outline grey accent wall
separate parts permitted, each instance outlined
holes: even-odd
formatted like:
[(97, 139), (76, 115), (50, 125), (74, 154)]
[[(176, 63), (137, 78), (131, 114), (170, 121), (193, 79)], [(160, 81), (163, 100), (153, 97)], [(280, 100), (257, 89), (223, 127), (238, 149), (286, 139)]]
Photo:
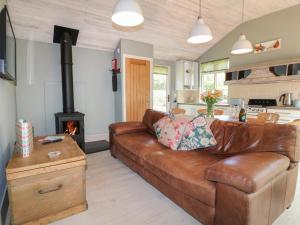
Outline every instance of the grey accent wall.
[[(5, 193), (6, 188), (6, 184), (5, 169), (7, 163), (10, 158), (15, 140), (15, 133), (16, 111), (16, 87), (12, 82), (0, 79), (0, 209), (1, 209)], [(3, 7), (4, 1), (0, 0), (0, 11)], [(1, 214), (0, 216), (0, 225), (1, 223)]]
[(121, 53), (124, 54), (132, 55), (137, 56), (151, 58), (153, 58), (153, 45), (148, 43), (141, 42), (125, 39), (121, 39)]
[[(62, 111), (61, 69), (60, 66), (60, 48), (58, 44), (52, 44), (22, 40), (17, 40), (19, 55), (18, 61), (19, 69), (19, 78), (17, 89), (17, 94), (18, 118), (23, 118), (27, 119), (33, 123), (35, 135), (47, 135), (55, 133), (55, 122), (54, 113)], [(112, 91), (111, 78), (111, 61), (114, 53), (95, 50), (73, 47), (74, 96), (75, 98), (75, 109), (85, 114), (85, 128), (86, 136), (100, 134), (108, 134), (108, 127), (110, 123), (114, 122), (114, 95)]]
[[(123, 120), (122, 110), (123, 106), (122, 93), (122, 76), (120, 72), (117, 76), (117, 93), (116, 91), (114, 96), (115, 102), (115, 121), (119, 122)], [(114, 58), (117, 59), (118, 67), (119, 69), (120, 67), (122, 73), (121, 64), (121, 43), (120, 41), (117, 47), (114, 52)]]
[[(267, 15), (247, 22), (239, 26), (227, 35), (199, 58), (200, 63), (224, 58), (230, 58), (230, 67), (247, 64), (251, 64), (264, 61), (268, 61), (293, 57), (297, 57), (300, 55), (299, 32), (298, 24), (300, 20), (300, 5), (298, 5), (293, 7)], [(252, 53), (241, 55), (231, 55), (230, 52), (234, 43), (242, 32), (246, 35), (248, 39), (253, 44), (278, 38), (282, 38), (282, 48), (279, 50), (257, 54)]]
[(121, 70), (121, 72), (118, 76), (118, 90), (115, 94), (115, 121), (119, 122), (120, 121), (124, 121), (123, 114), (123, 109), (124, 107), (122, 90), (123, 86), (122, 85), (124, 77), (125, 72), (124, 74), (123, 61), (124, 55), (138, 56), (140, 57), (153, 58), (153, 45), (151, 44), (136, 41), (124, 39), (121, 39), (114, 52), (114, 58), (118, 59), (118, 65)]
[(5, 168), (7, 163), (10, 158), (13, 148), (15, 140), (15, 134), (16, 112), (16, 89), (13, 83), (2, 79), (0, 79), (0, 207), (1, 209), (4, 194), (6, 187)]

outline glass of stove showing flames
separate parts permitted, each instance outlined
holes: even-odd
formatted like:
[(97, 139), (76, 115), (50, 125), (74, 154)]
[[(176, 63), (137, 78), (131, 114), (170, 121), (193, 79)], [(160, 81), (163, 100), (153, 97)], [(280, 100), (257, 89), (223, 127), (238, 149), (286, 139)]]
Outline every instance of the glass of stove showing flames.
[(72, 136), (77, 135), (80, 133), (79, 125), (79, 121), (69, 120), (71, 121), (67, 121), (63, 123), (64, 131), (65, 134), (68, 134)]

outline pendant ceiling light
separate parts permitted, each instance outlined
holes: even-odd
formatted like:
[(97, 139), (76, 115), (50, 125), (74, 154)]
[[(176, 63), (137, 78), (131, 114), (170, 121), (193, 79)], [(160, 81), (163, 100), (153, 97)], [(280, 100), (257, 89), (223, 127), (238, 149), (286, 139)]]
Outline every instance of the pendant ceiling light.
[(187, 41), (188, 42), (194, 44), (199, 44), (207, 42), (211, 40), (212, 40), (212, 34), (210, 28), (205, 24), (203, 19), (202, 16), (202, 0), (200, 0), (199, 3), (199, 14), (197, 22), (194, 26)]
[(131, 27), (139, 25), (143, 23), (144, 19), (142, 10), (138, 3), (134, 0), (118, 0), (114, 8), (112, 17), (112, 21), (120, 26)]
[[(243, 54), (248, 53), (253, 51), (253, 47), (250, 41), (246, 39), (246, 36), (242, 33), (241, 33), (238, 39), (234, 44), (231, 51), (231, 54)], [(245, 6), (244, 0), (243, 0), (242, 15), (242, 24), (244, 21), (244, 4)]]

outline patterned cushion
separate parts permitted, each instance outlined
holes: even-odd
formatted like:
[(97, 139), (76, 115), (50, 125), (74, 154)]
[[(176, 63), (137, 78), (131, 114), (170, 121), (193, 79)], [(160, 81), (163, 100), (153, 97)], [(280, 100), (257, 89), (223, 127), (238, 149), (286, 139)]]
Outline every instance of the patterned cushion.
[(164, 145), (174, 150), (192, 150), (212, 146), (216, 144), (214, 137), (209, 127), (206, 122), (205, 118), (201, 116), (195, 117), (195, 118), (183, 115), (179, 115), (173, 116), (165, 116), (153, 125), (159, 142)]
[(178, 150), (192, 150), (201, 148), (205, 148), (216, 145), (217, 143), (209, 126), (207, 123), (205, 118), (201, 116), (198, 116), (188, 123), (187, 124), (180, 145), (178, 146)]
[(187, 118), (183, 117), (178, 117), (174, 118), (173, 116), (165, 116), (154, 124), (153, 126), (155, 130), (155, 132), (159, 142), (164, 145), (174, 150), (176, 150), (178, 147), (181, 141), (185, 127), (188, 121)]

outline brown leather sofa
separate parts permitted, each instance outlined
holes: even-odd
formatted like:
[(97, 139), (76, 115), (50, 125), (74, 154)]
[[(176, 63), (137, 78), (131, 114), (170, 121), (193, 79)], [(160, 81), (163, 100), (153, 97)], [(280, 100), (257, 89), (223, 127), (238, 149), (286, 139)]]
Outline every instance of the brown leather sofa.
[(218, 143), (215, 147), (193, 151), (173, 151), (158, 143), (154, 133), (153, 124), (165, 114), (147, 109), (142, 122), (123, 122), (110, 125), (110, 147), (111, 155), (119, 159), (180, 206), (198, 220), (205, 225), (268, 225), (273, 223), (285, 209), (290, 206), (294, 198), (298, 168), (298, 161), (300, 156), (299, 147), (299, 131), (297, 127), (288, 125), (265, 124), (267, 125), (227, 122), (216, 120), (212, 123), (211, 128)]

